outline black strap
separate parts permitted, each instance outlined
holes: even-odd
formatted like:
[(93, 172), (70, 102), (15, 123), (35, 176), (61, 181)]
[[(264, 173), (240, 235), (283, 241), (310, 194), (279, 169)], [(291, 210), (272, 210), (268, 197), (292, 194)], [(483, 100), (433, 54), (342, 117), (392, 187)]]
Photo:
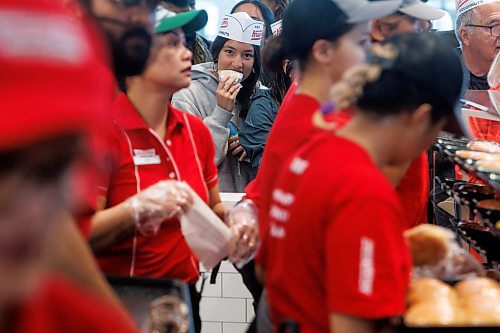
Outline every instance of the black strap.
[(285, 319), (281, 321), (279, 326), (278, 333), (300, 333), (300, 327), (298, 323), (291, 319)]
[(210, 284), (216, 284), (216, 280), (217, 276), (218, 273), (221, 265), (221, 262), (220, 262), (212, 269), (210, 277)]

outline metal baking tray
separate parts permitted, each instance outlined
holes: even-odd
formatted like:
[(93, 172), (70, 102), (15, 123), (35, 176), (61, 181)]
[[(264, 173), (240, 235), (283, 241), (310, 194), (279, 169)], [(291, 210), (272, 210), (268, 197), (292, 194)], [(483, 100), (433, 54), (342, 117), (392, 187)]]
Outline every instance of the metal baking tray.
[(108, 281), (136, 323), (139, 328), (141, 333), (149, 333), (150, 303), (160, 297), (165, 295), (174, 296), (185, 302), (189, 310), (189, 333), (194, 333), (194, 325), (191, 313), (191, 305), (188, 286), (184, 282), (177, 280), (160, 278), (156, 279), (132, 277), (127, 277), (107, 276)]

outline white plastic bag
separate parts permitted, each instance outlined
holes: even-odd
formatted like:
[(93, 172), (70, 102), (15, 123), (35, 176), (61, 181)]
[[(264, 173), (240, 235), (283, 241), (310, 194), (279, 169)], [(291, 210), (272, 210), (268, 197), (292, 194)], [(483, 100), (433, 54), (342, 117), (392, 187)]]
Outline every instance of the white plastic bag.
[(190, 187), (190, 193), (193, 199), (193, 204), (186, 212), (180, 216), (181, 229), (185, 239), (189, 247), (206, 269), (210, 270), (223, 259), (228, 256), (231, 233), (229, 229), (194, 191)]

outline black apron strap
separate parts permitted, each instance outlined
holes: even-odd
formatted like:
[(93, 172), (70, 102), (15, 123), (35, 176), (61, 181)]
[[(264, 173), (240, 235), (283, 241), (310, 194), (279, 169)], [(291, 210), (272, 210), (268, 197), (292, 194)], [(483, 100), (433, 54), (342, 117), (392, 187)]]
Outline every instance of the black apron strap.
[(221, 262), (220, 262), (212, 269), (210, 277), (210, 284), (216, 284), (216, 280), (217, 276), (218, 273), (221, 265)]

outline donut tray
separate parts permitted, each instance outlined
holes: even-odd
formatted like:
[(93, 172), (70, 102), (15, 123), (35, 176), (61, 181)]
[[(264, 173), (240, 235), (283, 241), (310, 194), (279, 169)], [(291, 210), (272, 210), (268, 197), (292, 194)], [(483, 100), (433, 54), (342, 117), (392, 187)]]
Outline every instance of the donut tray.
[(163, 296), (173, 296), (188, 306), (189, 312), (189, 333), (194, 333), (194, 326), (191, 313), (191, 306), (189, 290), (186, 284), (181, 281), (161, 278), (157, 279), (129, 277), (123, 277), (109, 276), (106, 278), (136, 323), (142, 333), (150, 332), (149, 323), (149, 315), (151, 306), (151, 302)]

